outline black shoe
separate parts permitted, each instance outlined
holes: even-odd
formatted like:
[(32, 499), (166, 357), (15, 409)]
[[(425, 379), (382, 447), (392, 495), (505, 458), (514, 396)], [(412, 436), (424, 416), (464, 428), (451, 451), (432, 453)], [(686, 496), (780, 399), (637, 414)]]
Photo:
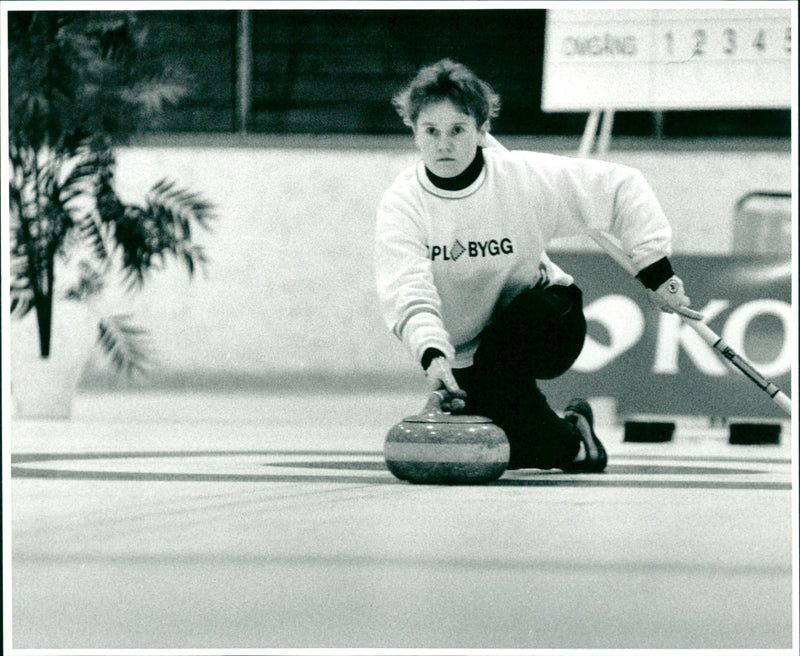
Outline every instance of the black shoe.
[(602, 444), (594, 432), (593, 425), (593, 413), (590, 406), (586, 400), (575, 398), (566, 406), (564, 419), (577, 427), (580, 432), (586, 455), (585, 459), (571, 463), (563, 468), (563, 471), (581, 473), (593, 473), (602, 472), (607, 464), (607, 454)]

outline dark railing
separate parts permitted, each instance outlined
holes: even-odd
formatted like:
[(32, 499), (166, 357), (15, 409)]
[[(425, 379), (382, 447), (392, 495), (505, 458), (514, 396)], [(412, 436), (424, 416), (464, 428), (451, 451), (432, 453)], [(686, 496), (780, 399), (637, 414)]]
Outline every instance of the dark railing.
[[(448, 9), (382, 10), (152, 10), (132, 12), (148, 27), (150, 44), (185, 70), (193, 85), (191, 95), (178, 106), (168, 110), (160, 132), (391, 135), (407, 131), (393, 111), (389, 98), (423, 65), (445, 56), (461, 60), (494, 86), (503, 99), (503, 108), (492, 129), (500, 135), (579, 136), (584, 131), (587, 113), (543, 113), (540, 108), (546, 11), (539, 9)], [(788, 110), (670, 111), (618, 111), (614, 120), (614, 137), (645, 137), (659, 139), (718, 137), (790, 137), (792, 119)]]

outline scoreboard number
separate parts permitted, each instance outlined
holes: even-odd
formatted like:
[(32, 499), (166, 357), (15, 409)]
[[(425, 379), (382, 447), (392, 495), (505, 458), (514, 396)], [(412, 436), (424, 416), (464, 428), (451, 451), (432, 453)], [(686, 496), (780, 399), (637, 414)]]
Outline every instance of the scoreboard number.
[(792, 12), (787, 8), (730, 8), (707, 9), (581, 9), (547, 10), (542, 105), (544, 111), (583, 111), (606, 107), (621, 110), (791, 108)]

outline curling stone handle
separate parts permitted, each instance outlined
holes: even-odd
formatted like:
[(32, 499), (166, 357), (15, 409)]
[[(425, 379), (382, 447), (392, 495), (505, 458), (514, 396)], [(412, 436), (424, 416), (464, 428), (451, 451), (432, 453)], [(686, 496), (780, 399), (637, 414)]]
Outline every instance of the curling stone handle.
[(445, 398), (445, 389), (432, 391), (422, 411), (422, 414), (443, 414), (441, 405)]
[[(431, 393), (425, 406), (422, 411), (422, 414), (434, 415), (445, 414), (449, 416), (454, 409), (459, 410), (463, 410), (465, 406), (465, 399), (466, 393), (460, 390), (456, 393), (452, 393), (444, 388), (439, 388)], [(450, 407), (444, 409), (443, 405), (446, 401)]]

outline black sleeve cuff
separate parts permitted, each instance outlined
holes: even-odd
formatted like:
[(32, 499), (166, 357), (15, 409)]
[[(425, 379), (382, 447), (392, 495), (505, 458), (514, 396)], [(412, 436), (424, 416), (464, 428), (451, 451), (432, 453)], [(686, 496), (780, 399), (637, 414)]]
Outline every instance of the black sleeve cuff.
[(665, 257), (640, 270), (636, 277), (643, 285), (649, 289), (654, 290), (675, 274), (667, 257)]
[(431, 363), (434, 358), (441, 357), (445, 357), (442, 352), (435, 348), (427, 348), (423, 354), (421, 361), (422, 369), (427, 370)]

